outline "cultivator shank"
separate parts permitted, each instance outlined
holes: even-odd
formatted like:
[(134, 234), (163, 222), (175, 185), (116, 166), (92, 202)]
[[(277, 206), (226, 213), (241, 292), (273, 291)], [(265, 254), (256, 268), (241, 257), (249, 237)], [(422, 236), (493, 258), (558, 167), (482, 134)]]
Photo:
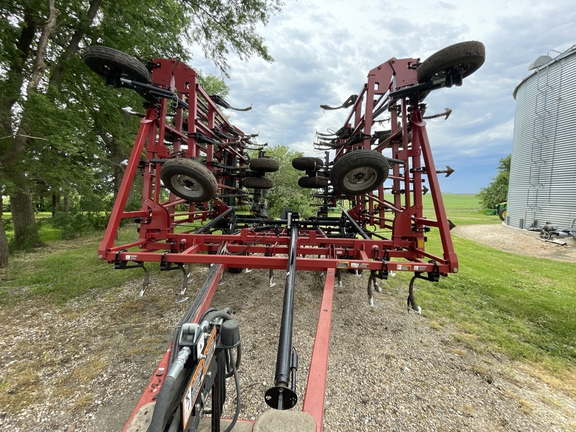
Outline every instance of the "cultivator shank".
[[(156, 404), (151, 430), (195, 430), (203, 414), (205, 397), (212, 392), (212, 431), (220, 430), (219, 413), (225, 394), (222, 376), (234, 376), (233, 349), (239, 349), (240, 339), (228, 327), (237, 327), (226, 311), (210, 315), (209, 304), (225, 268), (233, 273), (252, 268), (270, 269), (270, 284), (273, 270), (286, 270), (285, 291), (274, 386), (264, 394), (267, 405), (279, 410), (291, 409), (297, 402), (296, 382), (297, 356), (292, 343), (292, 326), (295, 271), (302, 270), (326, 272), (325, 284), (303, 410), (313, 418), (317, 429), (321, 431), (334, 281), (342, 271), (369, 271), (368, 295), (371, 305), (378, 280), (400, 270), (414, 273), (408, 296), (408, 308), (419, 310), (412, 293), (415, 279), (434, 281), (458, 270), (458, 262), (453, 247), (438, 180), (440, 171), (436, 169), (426, 131), (424, 98), (433, 90), (462, 83), (462, 79), (483, 64), (483, 45), (475, 41), (448, 47), (421, 64), (418, 59), (391, 59), (370, 71), (364, 88), (337, 107), (322, 106), (326, 109), (351, 109), (342, 127), (334, 133), (318, 133), (315, 147), (326, 152), (324, 159), (312, 157), (296, 158), (292, 165), (306, 174), (298, 181), (301, 187), (312, 189), (320, 208), (315, 217), (303, 218), (291, 210), (274, 220), (266, 214), (263, 192), (273, 186), (266, 174), (280, 168), (250, 136), (231, 124), (220, 108), (231, 108), (222, 98), (208, 95), (198, 83), (197, 72), (177, 60), (154, 59), (145, 66), (125, 54), (102, 47), (89, 47), (83, 55), (88, 66), (105, 77), (107, 84), (133, 89), (143, 96), (146, 108), (104, 238), (99, 248), (99, 258), (123, 269), (159, 263), (161, 270), (181, 269), (185, 275), (181, 297), (185, 291), (189, 264), (211, 265), (209, 277), (177, 329), (173, 342), (128, 424), (132, 424), (144, 408)], [(123, 219), (137, 222), (137, 239), (120, 245), (116, 238)], [(125, 209), (131, 189), (142, 178), (141, 209), (132, 212)], [(427, 231), (438, 230), (442, 253), (437, 254), (426, 251)], [(422, 196), (428, 191), (432, 196), (434, 218), (425, 217)], [(249, 150), (257, 150), (258, 157), (251, 157)], [(207, 346), (211, 357), (202, 353)]]

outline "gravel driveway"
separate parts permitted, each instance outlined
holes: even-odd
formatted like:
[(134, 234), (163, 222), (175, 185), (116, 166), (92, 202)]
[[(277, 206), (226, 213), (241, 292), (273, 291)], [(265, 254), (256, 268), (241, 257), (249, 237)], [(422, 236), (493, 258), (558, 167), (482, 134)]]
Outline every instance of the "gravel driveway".
[[(383, 284), (384, 291), (376, 296), (376, 307), (368, 307), (365, 295), (367, 275), (344, 274), (343, 286), (335, 291), (324, 427), (328, 431), (565, 431), (576, 430), (576, 402), (558, 389), (539, 371), (494, 352), (474, 352), (458, 342), (453, 329), (439, 326), (427, 318), (425, 303), (423, 315), (407, 312), (405, 306), (407, 279), (400, 275)], [(114, 291), (90, 295), (57, 308), (32, 299), (4, 309), (0, 316), (0, 388), (4, 394), (0, 408), (0, 431), (120, 431), (168, 345), (174, 327), (190, 303), (174, 302), (179, 283), (176, 273), (155, 275), (144, 299), (137, 298), (139, 282), (128, 283)], [(212, 304), (219, 308), (230, 307), (239, 323), (244, 349), (240, 375), (243, 392), (241, 418), (254, 418), (267, 409), (263, 396), (265, 390), (273, 384), (283, 286), (268, 287), (267, 271), (255, 270), (249, 273), (226, 274)], [(302, 400), (321, 295), (323, 275), (300, 271), (296, 280), (294, 337), (293, 343), (299, 354), (298, 393)], [(519, 242), (529, 242), (515, 251), (519, 253), (537, 249), (543, 255), (558, 256), (559, 246), (543, 243), (534, 236), (499, 225), (456, 228), (455, 234), (475, 239), (506, 250)], [(206, 267), (195, 267), (190, 287), (200, 287), (206, 273)], [(576, 261), (575, 247), (566, 246), (560, 258)], [(229, 402), (234, 401), (234, 389), (229, 385)], [(232, 412), (233, 404), (227, 403), (228, 414)]]

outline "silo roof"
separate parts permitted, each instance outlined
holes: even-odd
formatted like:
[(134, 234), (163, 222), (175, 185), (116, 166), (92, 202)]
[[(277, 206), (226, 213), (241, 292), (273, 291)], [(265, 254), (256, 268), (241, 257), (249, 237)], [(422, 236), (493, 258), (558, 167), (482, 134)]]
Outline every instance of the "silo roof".
[(553, 64), (563, 59), (572, 55), (576, 54), (576, 45), (574, 45), (557, 56), (549, 62), (539, 67), (533, 72), (522, 80), (514, 90), (513, 96), (515, 100), (517, 92), (522, 85), (529, 79), (533, 76), (537, 74), (539, 70), (545, 67), (548, 67)]

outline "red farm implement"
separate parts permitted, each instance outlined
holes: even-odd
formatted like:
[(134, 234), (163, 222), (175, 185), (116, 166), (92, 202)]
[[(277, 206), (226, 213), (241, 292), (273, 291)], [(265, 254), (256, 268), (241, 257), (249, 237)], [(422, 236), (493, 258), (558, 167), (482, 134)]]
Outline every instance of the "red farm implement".
[[(268, 158), (253, 137), (232, 125), (220, 109), (231, 108), (223, 99), (207, 94), (198, 83), (197, 72), (177, 60), (153, 59), (145, 65), (128, 55), (104, 46), (87, 47), (83, 57), (89, 67), (105, 77), (107, 85), (132, 89), (145, 98), (145, 111), (104, 238), (99, 248), (99, 258), (114, 264), (116, 269), (143, 268), (148, 281), (147, 263), (158, 262), (162, 270), (180, 269), (184, 272), (183, 295), (187, 285), (187, 267), (193, 264), (211, 265), (206, 279), (175, 332), (173, 340), (124, 430), (196, 431), (204, 424), (206, 398), (212, 397), (209, 429), (219, 432), (221, 412), (225, 397), (225, 378), (237, 376), (240, 347), (238, 324), (228, 312), (209, 308), (223, 271), (238, 272), (247, 267), (287, 271), (274, 385), (263, 396), (272, 410), (266, 421), (273, 421), (274, 413), (292, 408), (298, 400), (295, 385), (297, 357), (292, 345), (292, 331), (295, 271), (302, 270), (325, 272), (325, 281), (307, 387), (303, 402), (303, 412), (293, 413), (302, 430), (322, 430), (333, 289), (341, 271), (369, 271), (368, 300), (372, 305), (376, 279), (386, 279), (391, 272), (402, 271), (414, 273), (409, 288), (408, 309), (419, 310), (412, 292), (415, 279), (433, 281), (458, 271), (458, 261), (453, 248), (438, 179), (440, 171), (436, 169), (426, 131), (424, 98), (433, 90), (459, 84), (484, 63), (484, 46), (478, 42), (464, 42), (445, 48), (421, 63), (418, 59), (390, 59), (370, 71), (364, 88), (338, 108), (351, 108), (343, 126), (332, 134), (317, 134), (316, 149), (325, 151), (325, 158), (308, 157), (293, 159), (293, 167), (305, 172), (298, 185), (311, 189), (318, 200), (318, 215), (305, 219), (288, 210), (278, 220), (267, 216), (262, 191), (274, 187), (266, 174), (280, 169), (277, 161)], [(139, 237), (129, 244), (118, 244), (116, 237), (122, 220), (136, 221)], [(130, 190), (138, 175), (143, 181), (141, 208), (135, 212), (125, 210)], [(438, 230), (442, 253), (438, 255), (426, 251), (427, 231)], [(430, 192), (434, 209), (434, 218), (423, 216), (423, 194)], [(384, 115), (389, 117), (390, 130), (376, 130)], [(330, 216), (342, 201), (351, 204), (337, 216)], [(258, 419), (245, 430), (258, 430)], [(234, 428), (235, 418), (227, 430)]]

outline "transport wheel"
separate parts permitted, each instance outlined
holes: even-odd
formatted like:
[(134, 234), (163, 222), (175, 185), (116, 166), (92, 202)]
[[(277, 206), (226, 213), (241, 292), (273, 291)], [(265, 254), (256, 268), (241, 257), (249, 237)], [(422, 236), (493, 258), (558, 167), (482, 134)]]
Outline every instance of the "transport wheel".
[(385, 157), (377, 151), (365, 149), (360, 149), (348, 153), (336, 161), (330, 174), (330, 179), (333, 186), (336, 191), (349, 195), (360, 195), (371, 191), (377, 188), (388, 178), (389, 164)]
[(218, 186), (215, 176), (202, 163), (191, 159), (177, 158), (166, 161), (163, 165), (160, 173), (161, 179), (166, 187), (173, 193), (179, 197), (194, 202), (210, 201), (216, 194)]
[(252, 171), (261, 172), (274, 172), (278, 171), (280, 166), (278, 161), (274, 159), (270, 158), (257, 158), (249, 160), (249, 167)]
[(306, 171), (311, 170), (316, 170), (322, 167), (323, 163), (322, 159), (313, 157), (299, 157), (292, 160), (292, 165), (295, 169), (300, 170)]
[(322, 188), (328, 185), (328, 178), (324, 177), (310, 176), (308, 177), (301, 177), (298, 181), (298, 185), (303, 188), (308, 188), (313, 189)]
[(475, 41), (468, 41), (455, 44), (447, 47), (435, 53), (421, 63), (417, 70), (417, 78), (419, 83), (422, 83), (447, 77), (451, 71), (457, 68), (462, 68), (462, 77), (466, 77), (470, 75), (481, 67), (485, 60), (485, 47), (481, 42)]
[(551, 233), (549, 231), (541, 230), (539, 236), (541, 238), (545, 240), (549, 240), (551, 237)]
[(243, 186), (248, 188), (263, 189), (269, 189), (273, 187), (273, 183), (272, 182), (269, 178), (263, 177), (249, 177), (243, 179)]
[(144, 64), (134, 57), (113, 48), (99, 45), (92, 45), (85, 48), (83, 52), (82, 57), (86, 65), (95, 72), (104, 77), (109, 74), (116, 75), (135, 81), (146, 83), (150, 83), (150, 73)]
[(507, 208), (505, 207), (501, 210), (500, 210), (498, 214), (500, 219), (503, 221), (505, 221), (507, 212)]

